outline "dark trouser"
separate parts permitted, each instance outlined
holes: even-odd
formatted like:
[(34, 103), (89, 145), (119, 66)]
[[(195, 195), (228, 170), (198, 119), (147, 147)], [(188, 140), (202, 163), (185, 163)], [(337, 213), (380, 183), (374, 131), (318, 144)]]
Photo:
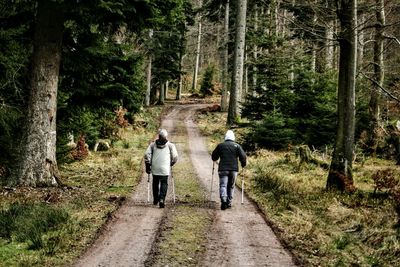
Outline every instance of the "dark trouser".
[(219, 171), (220, 185), (220, 194), (221, 202), (225, 202), (229, 204), (232, 202), (233, 196), (234, 194), (235, 180), (237, 176), (237, 172), (235, 171)]
[(165, 176), (153, 175), (153, 181), (152, 185), (153, 191), (153, 196), (154, 200), (165, 202), (168, 186), (168, 176)]

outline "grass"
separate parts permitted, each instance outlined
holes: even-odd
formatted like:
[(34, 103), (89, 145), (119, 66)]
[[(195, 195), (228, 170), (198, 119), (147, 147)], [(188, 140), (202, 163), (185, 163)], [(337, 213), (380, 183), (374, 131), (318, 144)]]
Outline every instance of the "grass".
[[(120, 131), (121, 140), (115, 142), (109, 151), (93, 152), (84, 160), (63, 165), (59, 167), (65, 188), (29, 188), (23, 187), (10, 190), (0, 188), (0, 224), (4, 221), (10, 220), (10, 214), (14, 214), (13, 220), (21, 230), (15, 231), (9, 226), (9, 235), (0, 236), (0, 266), (69, 266), (95, 238), (100, 228), (108, 219), (110, 214), (118, 208), (122, 200), (130, 195), (138, 182), (142, 171), (142, 158), (150, 137), (154, 135), (159, 124), (161, 108), (150, 108), (137, 116), (145, 118), (147, 128), (127, 128)], [(58, 216), (59, 220), (51, 221)], [(4, 231), (3, 226), (0, 232)]]
[(171, 210), (169, 214), (161, 235), (158, 241), (158, 244), (152, 264), (146, 264), (146, 266), (199, 266), (202, 256), (205, 251), (205, 246), (206, 242), (205, 237), (211, 224), (211, 216), (210, 212), (202, 208), (187, 206), (177, 206), (176, 208)]
[[(380, 159), (368, 159), (353, 166), (355, 186), (359, 189), (352, 195), (324, 191), (328, 172), (314, 164), (300, 166), (298, 159), (293, 151), (276, 152), (264, 150), (260, 150), (248, 157), (249, 164), (242, 173), (246, 178), (246, 191), (251, 198), (256, 201), (271, 222), (280, 238), (304, 266), (400, 266), (399, 260), (400, 252), (400, 229), (395, 226), (397, 218), (391, 199), (385, 194), (374, 194), (374, 183), (371, 177), (378, 170), (390, 168), (397, 169), (398, 178), (400, 171), (393, 162)], [(209, 137), (209, 150), (213, 149), (217, 143), (221, 141), (226, 130), (225, 126), (226, 114), (221, 113), (201, 114), (198, 118), (201, 132)], [(238, 138), (247, 131), (242, 128), (234, 130)]]

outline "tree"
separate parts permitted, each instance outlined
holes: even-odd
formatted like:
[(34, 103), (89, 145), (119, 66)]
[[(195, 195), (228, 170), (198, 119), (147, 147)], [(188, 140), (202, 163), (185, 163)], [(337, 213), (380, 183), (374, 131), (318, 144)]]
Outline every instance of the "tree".
[(239, 102), (242, 97), (243, 78), (244, 62), (245, 44), (246, 22), (247, 0), (237, 0), (237, 12), (235, 29), (236, 29), (234, 56), (232, 76), (231, 91), (229, 104), (227, 124), (231, 125), (238, 121), (237, 120), (239, 116), (240, 110)]
[[(199, 69), (200, 51), (201, 47), (202, 27), (202, 17), (200, 14), (198, 17), (198, 28), (197, 35), (196, 50), (196, 54), (194, 70), (193, 76), (192, 87), (192, 91), (195, 92), (197, 91), (197, 82)], [(200, 0), (200, 9), (202, 6), (202, 0)]]
[[(152, 57), (150, 53), (149, 54), (148, 59), (148, 63), (146, 75), (147, 85), (145, 102), (145, 106), (149, 106), (150, 104), (151, 85), (151, 80), (152, 76), (151, 72), (152, 68)], [(153, 30), (149, 30), (149, 37), (150, 41), (153, 35)]]
[(221, 104), (221, 110), (225, 112), (226, 111), (228, 110), (228, 92), (229, 84), (228, 86), (229, 66), (229, 46), (228, 48), (229, 40), (229, 18), (230, 20), (229, 0), (227, 0), (225, 4), (224, 23), (223, 44), (223, 61), (222, 59), (223, 64), (222, 69), (223, 67), (222, 74), (222, 83), (223, 89), (222, 87)]
[(39, 1), (37, 15), (37, 20), (35, 28), (34, 47), (32, 66), (32, 71), (30, 85), (30, 97), (27, 116), (27, 125), (21, 153), (22, 157), (20, 165), (18, 169), (18, 183), (26, 185), (56, 185), (57, 181), (58, 171), (56, 157), (56, 122), (57, 100), (57, 92), (61, 54), (63, 30), (63, 14), (61, 4), (48, 0)]
[(338, 18), (340, 19), (341, 29), (339, 39), (340, 49), (338, 87), (338, 100), (337, 105), (338, 123), (334, 151), (326, 185), (327, 189), (337, 189), (343, 191), (352, 189), (353, 185), (352, 165), (353, 161), (355, 121), (355, 82), (357, 55), (357, 0), (336, 0)]
[(371, 89), (371, 93), (369, 105), (369, 111), (370, 123), (368, 141), (368, 149), (370, 153), (375, 157), (378, 144), (379, 132), (381, 127), (380, 112), (380, 103), (381, 89), (384, 84), (384, 43), (385, 35), (384, 37), (385, 19), (385, 7), (384, 0), (376, 0), (376, 18), (374, 50), (374, 75), (373, 80), (375, 81)]

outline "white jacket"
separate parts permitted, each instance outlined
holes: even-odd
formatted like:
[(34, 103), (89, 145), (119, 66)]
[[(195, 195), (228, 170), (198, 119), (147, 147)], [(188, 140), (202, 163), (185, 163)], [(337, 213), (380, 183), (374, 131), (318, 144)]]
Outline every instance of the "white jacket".
[(170, 175), (170, 170), (172, 165), (176, 163), (178, 159), (178, 154), (176, 148), (174, 144), (167, 141), (166, 145), (158, 146), (154, 141), (149, 145), (145, 153), (144, 159), (146, 163), (151, 163), (151, 171), (153, 175), (168, 176)]

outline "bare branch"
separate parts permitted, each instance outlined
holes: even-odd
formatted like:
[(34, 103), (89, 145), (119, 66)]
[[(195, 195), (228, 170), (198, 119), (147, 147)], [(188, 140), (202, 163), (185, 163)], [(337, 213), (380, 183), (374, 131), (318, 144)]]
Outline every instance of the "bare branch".
[(400, 45), (400, 41), (397, 37), (391, 36), (384, 35), (386, 36), (383, 36), (387, 39), (393, 40), (398, 44)]
[(400, 99), (395, 96), (390, 92), (382, 86), (375, 80), (368, 76), (362, 72), (359, 72), (359, 74), (361, 74), (366, 78), (372, 82), (372, 83), (378, 87), (384, 92), (391, 98), (399, 103), (400, 103)]

